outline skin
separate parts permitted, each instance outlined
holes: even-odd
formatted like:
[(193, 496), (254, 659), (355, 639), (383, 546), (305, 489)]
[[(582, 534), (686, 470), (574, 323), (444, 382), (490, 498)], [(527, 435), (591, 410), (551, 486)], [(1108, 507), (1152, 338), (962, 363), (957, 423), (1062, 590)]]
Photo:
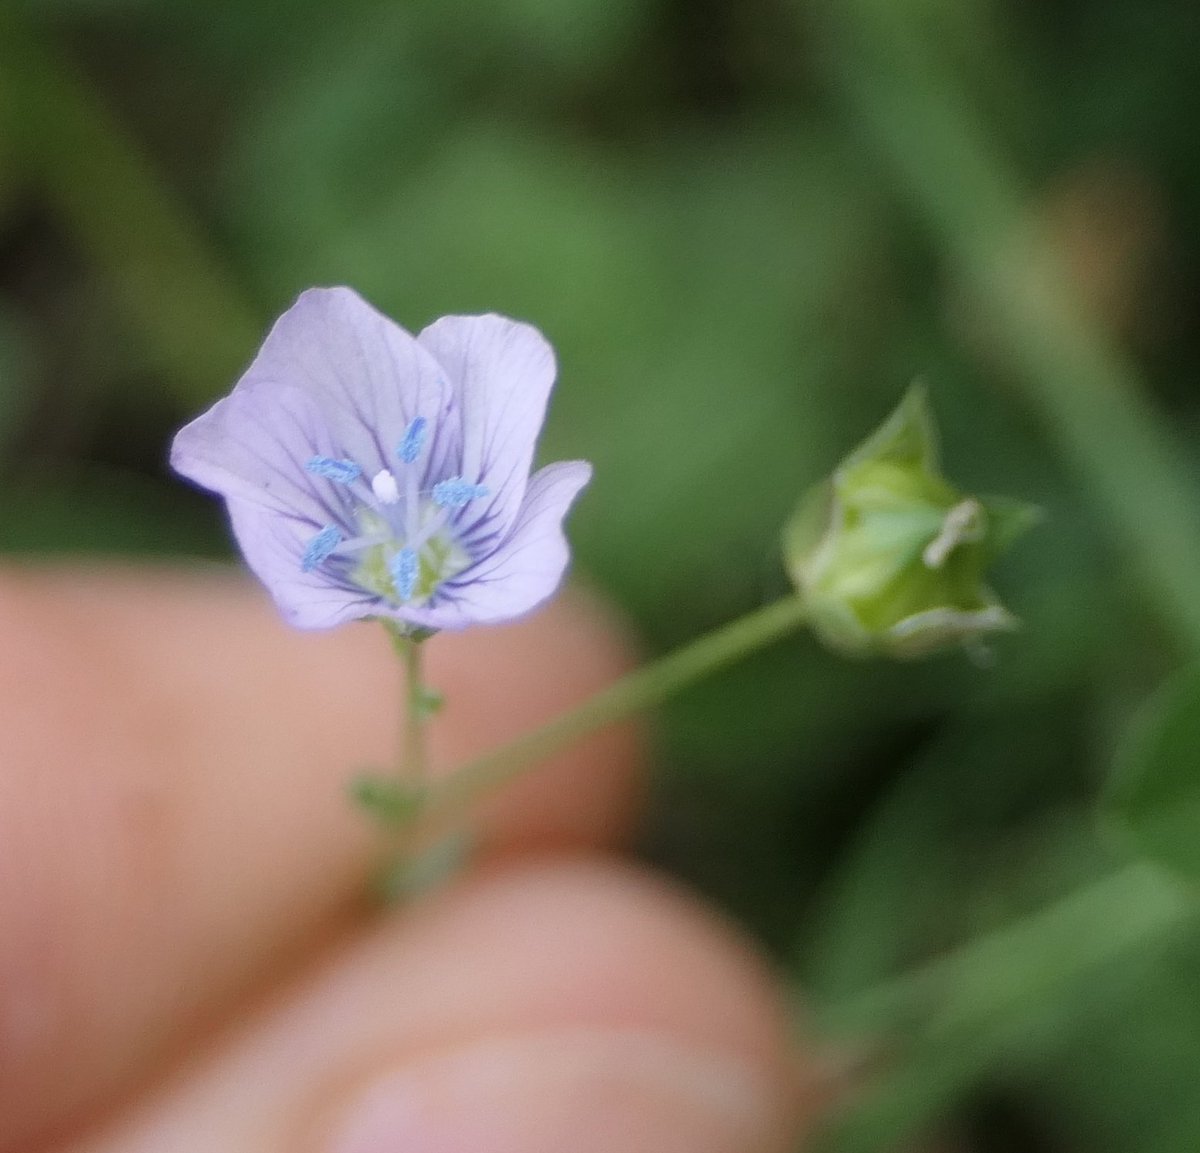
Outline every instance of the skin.
[[(0, 1046), (0, 1153), (212, 1153), (539, 1153), (570, 1148), (578, 1153), (752, 1153), (791, 1149), (809, 1110), (798, 1088), (808, 1075), (789, 1047), (777, 982), (752, 945), (693, 897), (615, 854), (636, 810), (643, 757), (636, 728), (611, 729), (516, 782), (478, 814), (479, 851), (470, 869), (402, 909), (382, 915), (361, 898), (379, 847), (370, 827), (339, 795), (354, 769), (390, 763), (397, 740), (398, 669), (381, 629), (362, 625), (308, 635), (282, 625), (261, 590), (221, 570), (36, 569), (0, 572)], [(595, 602), (569, 594), (520, 624), (435, 638), (427, 648), (429, 678), (449, 699), (430, 736), (436, 772), (554, 715), (620, 674), (631, 661), (619, 628)]]

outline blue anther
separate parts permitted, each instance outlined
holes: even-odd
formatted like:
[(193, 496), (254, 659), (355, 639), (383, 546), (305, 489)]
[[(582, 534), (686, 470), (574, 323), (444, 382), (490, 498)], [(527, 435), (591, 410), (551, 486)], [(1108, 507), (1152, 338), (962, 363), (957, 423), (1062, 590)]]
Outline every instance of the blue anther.
[(411, 464), (417, 460), (424, 446), (427, 431), (428, 421), (423, 416), (417, 416), (408, 425), (401, 441), (396, 450), (398, 456), (404, 463)]
[(305, 466), (307, 471), (316, 475), (347, 485), (352, 483), (362, 475), (362, 468), (353, 461), (334, 459), (318, 455), (311, 458)]
[(303, 572), (310, 572), (331, 556), (344, 539), (342, 532), (337, 527), (330, 525), (320, 530), (309, 542), (302, 557), (301, 566)]
[(483, 484), (472, 484), (459, 477), (454, 477), (434, 485), (433, 498), (435, 504), (445, 508), (460, 508), (472, 501), (488, 495), (489, 490)]
[(393, 557), (389, 567), (399, 598), (403, 601), (409, 601), (414, 593), (418, 576), (419, 560), (416, 550), (405, 546)]

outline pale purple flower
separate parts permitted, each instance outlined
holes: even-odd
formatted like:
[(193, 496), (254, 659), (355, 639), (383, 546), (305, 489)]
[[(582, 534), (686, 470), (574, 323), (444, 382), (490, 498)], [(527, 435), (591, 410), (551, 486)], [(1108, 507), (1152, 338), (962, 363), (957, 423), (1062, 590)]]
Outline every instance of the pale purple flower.
[(177, 472), (224, 497), (242, 554), (290, 621), (300, 628), (326, 628), (354, 619), (379, 616), (418, 630), (456, 629), (520, 617), (554, 594), (570, 557), (561, 522), (573, 500), (590, 478), (591, 466), (581, 461), (555, 463), (528, 475), (555, 373), (554, 352), (536, 328), (495, 315), (443, 317), (413, 337), (346, 288), (310, 289), (275, 323), (258, 354), (231, 394), (176, 434), (171, 460)]

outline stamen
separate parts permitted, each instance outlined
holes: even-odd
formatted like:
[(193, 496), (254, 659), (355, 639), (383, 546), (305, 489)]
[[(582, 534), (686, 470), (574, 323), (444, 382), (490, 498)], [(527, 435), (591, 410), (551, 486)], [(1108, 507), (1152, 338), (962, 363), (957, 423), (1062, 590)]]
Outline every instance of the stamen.
[(427, 431), (428, 421), (423, 416), (416, 416), (408, 425), (401, 441), (396, 450), (398, 456), (405, 464), (412, 464), (417, 460), (424, 446)]
[(404, 547), (393, 558), (389, 567), (398, 595), (402, 601), (410, 600), (415, 590), (418, 573), (419, 561), (417, 551), (410, 547)]
[(377, 533), (358, 536), (343, 540), (337, 547), (337, 553), (342, 554), (365, 551), (364, 550), (389, 543), (392, 538), (382, 533)]
[(396, 479), (389, 470), (383, 469), (372, 478), (371, 485), (372, 491), (375, 496), (382, 504), (389, 505), (395, 504), (401, 499)]
[(435, 504), (445, 508), (461, 508), (473, 500), (486, 496), (489, 491), (485, 485), (468, 483), (461, 477), (454, 477), (434, 485), (433, 498)]
[(408, 547), (419, 550), (436, 534), (444, 527), (450, 518), (450, 509), (442, 507), (442, 510), (426, 520), (426, 521), (415, 534), (407, 537)]
[(301, 566), (303, 572), (310, 572), (332, 555), (344, 538), (337, 526), (329, 525), (320, 530), (309, 542), (302, 557)]
[(318, 455), (311, 458), (305, 466), (307, 471), (316, 475), (321, 476), (342, 484), (351, 484), (362, 475), (362, 468), (351, 460), (339, 460)]

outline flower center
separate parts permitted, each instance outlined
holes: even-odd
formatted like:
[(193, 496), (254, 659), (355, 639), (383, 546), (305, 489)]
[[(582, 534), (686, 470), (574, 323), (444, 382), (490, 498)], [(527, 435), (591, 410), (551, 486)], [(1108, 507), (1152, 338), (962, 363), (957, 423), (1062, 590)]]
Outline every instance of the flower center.
[(421, 489), (419, 463), (426, 443), (428, 422), (420, 415), (410, 422), (394, 453), (401, 464), (398, 473), (384, 467), (367, 481), (362, 467), (355, 461), (315, 456), (305, 464), (306, 470), (344, 490), (351, 497), (355, 532), (350, 536), (337, 524), (326, 525), (309, 540), (301, 559), (301, 569), (307, 573), (328, 565), (350, 562), (349, 578), (360, 587), (395, 605), (422, 604), (432, 597), (440, 585), (468, 567), (472, 560), (455, 535), (454, 513), (488, 494), (488, 488), (456, 475)]

